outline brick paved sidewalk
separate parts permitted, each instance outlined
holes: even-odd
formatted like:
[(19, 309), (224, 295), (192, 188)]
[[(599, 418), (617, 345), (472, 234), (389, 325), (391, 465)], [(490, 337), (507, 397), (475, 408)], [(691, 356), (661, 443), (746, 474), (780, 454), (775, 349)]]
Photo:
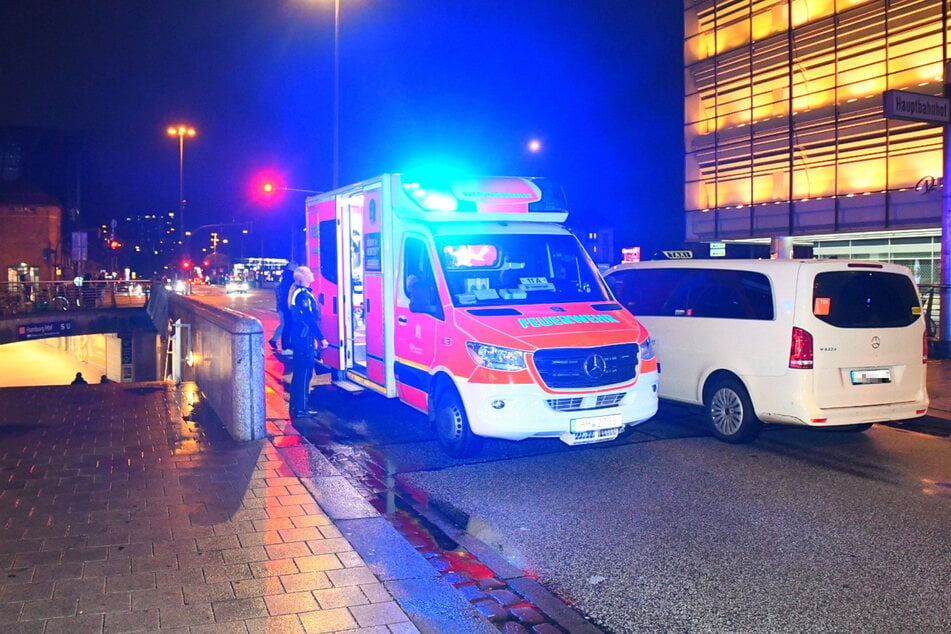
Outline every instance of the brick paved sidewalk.
[(250, 443), (234, 443), (224, 431), (184, 421), (180, 402), (196, 402), (195, 393), (162, 383), (0, 389), (0, 626), (6, 634), (18, 632), (339, 632), (410, 633), (418, 631), (392, 596), (317, 504), (285, 460), (296, 439), (280, 435)]

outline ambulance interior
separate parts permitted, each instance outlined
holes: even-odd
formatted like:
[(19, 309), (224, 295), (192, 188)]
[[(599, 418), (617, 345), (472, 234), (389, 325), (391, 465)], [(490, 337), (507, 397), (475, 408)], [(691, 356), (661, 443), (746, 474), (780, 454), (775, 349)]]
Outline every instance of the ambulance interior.
[(609, 301), (610, 297), (600, 277), (576, 239), (570, 235), (550, 235), (487, 234), (483, 235), (447, 235), (436, 238), (436, 245), (453, 303), (456, 307)]

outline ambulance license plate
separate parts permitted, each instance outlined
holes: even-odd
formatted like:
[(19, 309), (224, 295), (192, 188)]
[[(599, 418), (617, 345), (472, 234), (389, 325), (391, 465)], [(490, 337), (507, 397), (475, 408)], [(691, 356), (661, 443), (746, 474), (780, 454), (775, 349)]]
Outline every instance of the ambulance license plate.
[(891, 380), (889, 368), (883, 369), (857, 370), (851, 371), (851, 380), (853, 385), (862, 384), (867, 384), (890, 383)]
[(622, 427), (621, 414), (612, 414), (599, 416), (571, 419), (570, 424), (570, 432), (577, 433), (612, 428), (618, 428)]

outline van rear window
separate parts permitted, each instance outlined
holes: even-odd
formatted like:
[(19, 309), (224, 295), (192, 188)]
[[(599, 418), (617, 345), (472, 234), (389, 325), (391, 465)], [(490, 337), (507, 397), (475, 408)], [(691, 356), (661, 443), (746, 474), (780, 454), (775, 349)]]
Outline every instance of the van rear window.
[(879, 271), (834, 271), (817, 274), (814, 282), (813, 299), (813, 313), (820, 320), (836, 327), (845, 328), (895, 328), (907, 326), (920, 318), (921, 312), (917, 291), (912, 281), (904, 275)]

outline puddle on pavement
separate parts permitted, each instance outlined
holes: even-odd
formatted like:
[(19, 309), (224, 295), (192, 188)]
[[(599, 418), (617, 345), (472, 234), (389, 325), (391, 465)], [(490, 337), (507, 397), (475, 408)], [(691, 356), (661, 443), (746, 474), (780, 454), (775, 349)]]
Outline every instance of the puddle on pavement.
[(535, 605), (523, 597), (479, 558), (462, 546), (425, 515), (436, 514), (441, 522), (463, 531), (472, 519), (450, 506), (433, 505), (403, 489), (396, 482), (384, 456), (375, 456), (364, 450), (331, 442), (316, 446), (337, 468), (376, 510), (381, 513), (420, 554), (484, 616), (500, 630), (507, 633), (530, 632), (549, 634), (568, 632)]

